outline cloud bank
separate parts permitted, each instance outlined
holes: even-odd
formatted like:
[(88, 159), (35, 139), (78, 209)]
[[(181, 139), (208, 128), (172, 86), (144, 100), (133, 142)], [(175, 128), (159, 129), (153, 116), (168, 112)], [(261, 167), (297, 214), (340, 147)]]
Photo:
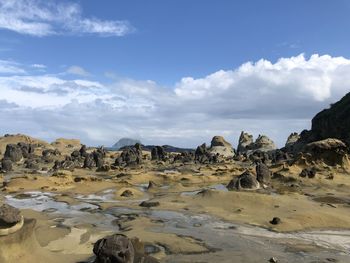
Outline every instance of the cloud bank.
[(108, 20), (103, 20), (96, 18), (85, 18), (83, 14), (80, 4), (69, 2), (38, 0), (0, 0), (0, 28), (17, 32), (17, 33), (40, 37), (52, 35), (80, 35), (91, 34), (103, 36), (123, 36), (133, 31), (132, 27), (128, 21)]
[(121, 137), (132, 137), (141, 139), (144, 143), (169, 144), (184, 146), (195, 146), (203, 142), (207, 142), (215, 135), (222, 135), (236, 145), (240, 131), (245, 130), (252, 133), (256, 136), (262, 133), (268, 135), (282, 147), (289, 133), (309, 128), (311, 118), (318, 112), (350, 91), (350, 60), (342, 57), (337, 57), (313, 55), (307, 58), (302, 54), (296, 57), (282, 58), (274, 63), (263, 59), (256, 62), (248, 62), (233, 70), (221, 70), (202, 78), (184, 77), (171, 87), (163, 87), (152, 81), (140, 81), (125, 79), (109, 85), (84, 79), (66, 80), (60, 75), (22, 75), (0, 76), (0, 117), (2, 133), (25, 133), (42, 138), (51, 140), (57, 137), (81, 138), (83, 142), (93, 145), (111, 145)]

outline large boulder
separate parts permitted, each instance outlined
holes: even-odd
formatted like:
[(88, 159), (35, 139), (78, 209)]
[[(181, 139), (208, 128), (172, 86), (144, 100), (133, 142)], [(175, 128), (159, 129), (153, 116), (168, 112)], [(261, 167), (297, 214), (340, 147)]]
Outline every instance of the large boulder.
[(5, 159), (9, 159), (13, 162), (17, 162), (21, 160), (23, 157), (22, 151), (20, 147), (18, 145), (14, 144), (9, 144), (6, 146), (6, 150), (4, 156)]
[(209, 152), (214, 155), (218, 154), (219, 155), (225, 157), (233, 157), (235, 154), (234, 150), (231, 144), (225, 140), (222, 136), (214, 136), (212, 139), (210, 149), (209, 147)]
[(237, 150), (240, 154), (244, 153), (248, 151), (250, 146), (254, 143), (253, 137), (254, 136), (242, 131), (240, 136), (239, 139)]
[(277, 148), (274, 142), (268, 137), (264, 135), (259, 135), (254, 144), (252, 150), (268, 151), (271, 151), (276, 149)]
[(22, 218), (20, 211), (20, 210), (11, 206), (7, 204), (3, 204), (0, 208), (0, 226), (10, 226), (16, 224), (20, 222)]
[(293, 152), (295, 147), (295, 145), (300, 138), (300, 135), (298, 133), (294, 132), (295, 133), (291, 133), (287, 139), (285, 146), (285, 150), (288, 152)]
[(227, 186), (228, 190), (256, 190), (260, 188), (260, 185), (254, 175), (247, 171), (246, 171), (236, 178), (232, 179)]
[(132, 243), (125, 235), (119, 234), (116, 234), (103, 238), (97, 241), (94, 245), (93, 251), (96, 256), (94, 263), (133, 263), (134, 261), (135, 253), (134, 248)]

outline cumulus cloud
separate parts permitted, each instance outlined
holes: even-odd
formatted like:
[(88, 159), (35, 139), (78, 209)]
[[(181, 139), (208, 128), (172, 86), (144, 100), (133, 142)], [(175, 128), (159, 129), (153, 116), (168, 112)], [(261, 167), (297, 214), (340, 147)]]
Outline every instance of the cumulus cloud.
[(265, 60), (246, 63), (233, 70), (221, 70), (205, 77), (196, 79), (188, 77), (182, 79), (172, 87), (163, 87), (152, 81), (138, 81), (130, 79), (119, 80), (111, 85), (79, 79), (73, 80), (66, 80), (61, 77), (48, 75), (36, 76), (0, 76), (2, 91), (0, 98), (0, 119), (3, 133), (22, 132), (47, 139), (64, 136), (81, 138), (85, 143), (110, 145), (121, 136), (141, 138), (144, 143), (171, 144), (188, 147), (197, 145), (210, 139), (213, 135), (223, 135), (235, 145), (242, 129), (255, 134), (267, 134), (282, 147), (289, 133), (309, 128), (311, 118), (318, 112), (350, 91), (350, 60), (342, 57), (312, 55), (309, 59), (301, 55), (292, 58), (282, 58), (275, 63)]
[(41, 37), (42, 36), (61, 34), (76, 34), (80, 35), (87, 34), (96, 34), (102, 36), (123, 36), (134, 30), (128, 21), (108, 20), (103, 20), (96, 18), (87, 18), (83, 16), (81, 6), (76, 3), (68, 2), (37, 0), (0, 0), (0, 28), (10, 30), (18, 33)]

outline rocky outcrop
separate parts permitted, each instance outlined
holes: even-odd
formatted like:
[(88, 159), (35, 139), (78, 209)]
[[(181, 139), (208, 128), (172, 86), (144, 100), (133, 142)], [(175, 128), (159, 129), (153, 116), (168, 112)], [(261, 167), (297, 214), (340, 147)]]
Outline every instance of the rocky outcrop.
[(334, 138), (344, 141), (349, 147), (350, 143), (350, 93), (348, 93), (339, 101), (331, 105), (331, 107), (320, 112), (312, 119), (312, 124), (311, 133), (308, 135), (311, 141), (327, 139), (328, 138)]
[(166, 159), (166, 153), (163, 147), (161, 146), (156, 146), (152, 149), (151, 154), (151, 156), (152, 160), (163, 161), (167, 160)]
[(193, 162), (195, 157), (194, 158), (194, 154), (193, 152), (189, 152), (185, 151), (186, 152), (181, 152), (180, 154), (176, 154), (174, 157), (174, 162), (188, 163)]
[(260, 185), (258, 181), (256, 179), (254, 175), (247, 171), (246, 171), (236, 178), (232, 179), (227, 186), (227, 189), (230, 190), (254, 190), (259, 189)]
[(291, 133), (288, 137), (284, 148), (285, 148), (285, 151), (290, 152), (294, 152), (295, 150), (295, 145), (300, 138), (300, 135), (298, 133), (294, 132), (295, 133)]
[(138, 143), (133, 146), (134, 147), (129, 147), (123, 150), (123, 151), (119, 157), (115, 160), (115, 165), (119, 166), (123, 166), (137, 165), (142, 163), (142, 152), (141, 145)]
[(212, 139), (210, 149), (209, 147), (209, 151), (212, 155), (216, 155), (217, 154), (226, 158), (229, 157), (234, 157), (235, 153), (233, 148), (231, 144), (225, 140), (222, 136), (214, 136)]
[(238, 145), (237, 149), (238, 153), (242, 154), (248, 151), (250, 146), (254, 143), (253, 137), (254, 136), (242, 131), (240, 136), (239, 139)]
[(323, 163), (330, 166), (341, 165), (341, 166), (348, 165), (349, 162), (347, 152), (347, 147), (345, 143), (337, 139), (328, 138), (324, 140), (313, 142), (306, 145), (303, 150), (304, 153), (308, 153), (305, 156), (307, 157), (309, 162)]
[(277, 148), (275, 144), (271, 139), (264, 135), (259, 135), (255, 142), (253, 140), (253, 136), (247, 133), (243, 132), (242, 132), (239, 139), (238, 150), (239, 154), (247, 154), (249, 155), (256, 151), (267, 152), (275, 150)]

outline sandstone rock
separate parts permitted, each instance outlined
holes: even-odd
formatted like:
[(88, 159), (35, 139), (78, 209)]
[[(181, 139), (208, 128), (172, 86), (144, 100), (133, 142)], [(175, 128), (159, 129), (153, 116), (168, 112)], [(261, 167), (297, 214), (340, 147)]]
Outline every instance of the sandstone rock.
[(294, 132), (295, 133), (291, 133), (287, 139), (285, 146), (285, 150), (288, 152), (294, 152), (295, 150), (295, 145), (300, 138), (300, 135), (298, 133)]
[(268, 151), (275, 150), (277, 148), (275, 144), (271, 139), (264, 135), (259, 135), (254, 144), (253, 149), (254, 150)]
[(349, 166), (349, 162), (347, 154), (347, 146), (341, 140), (329, 138), (324, 140), (313, 142), (308, 144), (303, 148), (303, 152), (308, 153), (308, 155), (304, 155), (308, 158), (307, 162), (319, 162), (331, 166), (339, 165), (344, 166)]
[(3, 204), (0, 208), (0, 225), (3, 226), (9, 225), (13, 225), (21, 221), (21, 214), (19, 210), (7, 204)]
[(210, 149), (209, 147), (209, 151), (212, 155), (216, 155), (217, 154), (224, 157), (232, 157), (235, 155), (234, 150), (231, 144), (225, 140), (222, 136), (214, 136), (212, 139)]
[(237, 178), (232, 179), (228, 185), (227, 186), (228, 189), (231, 190), (255, 190), (259, 188), (260, 186), (259, 182), (256, 180), (255, 176), (250, 173), (247, 171), (246, 171), (243, 173)]
[(134, 261), (135, 253), (134, 248), (131, 242), (125, 235), (119, 234), (116, 234), (103, 238), (97, 241), (94, 246), (93, 251), (96, 256), (94, 263), (133, 263)]
[(249, 151), (250, 146), (254, 143), (253, 138), (253, 136), (249, 134), (242, 131), (240, 136), (237, 149), (238, 153), (243, 153), (247, 152), (248, 149)]

